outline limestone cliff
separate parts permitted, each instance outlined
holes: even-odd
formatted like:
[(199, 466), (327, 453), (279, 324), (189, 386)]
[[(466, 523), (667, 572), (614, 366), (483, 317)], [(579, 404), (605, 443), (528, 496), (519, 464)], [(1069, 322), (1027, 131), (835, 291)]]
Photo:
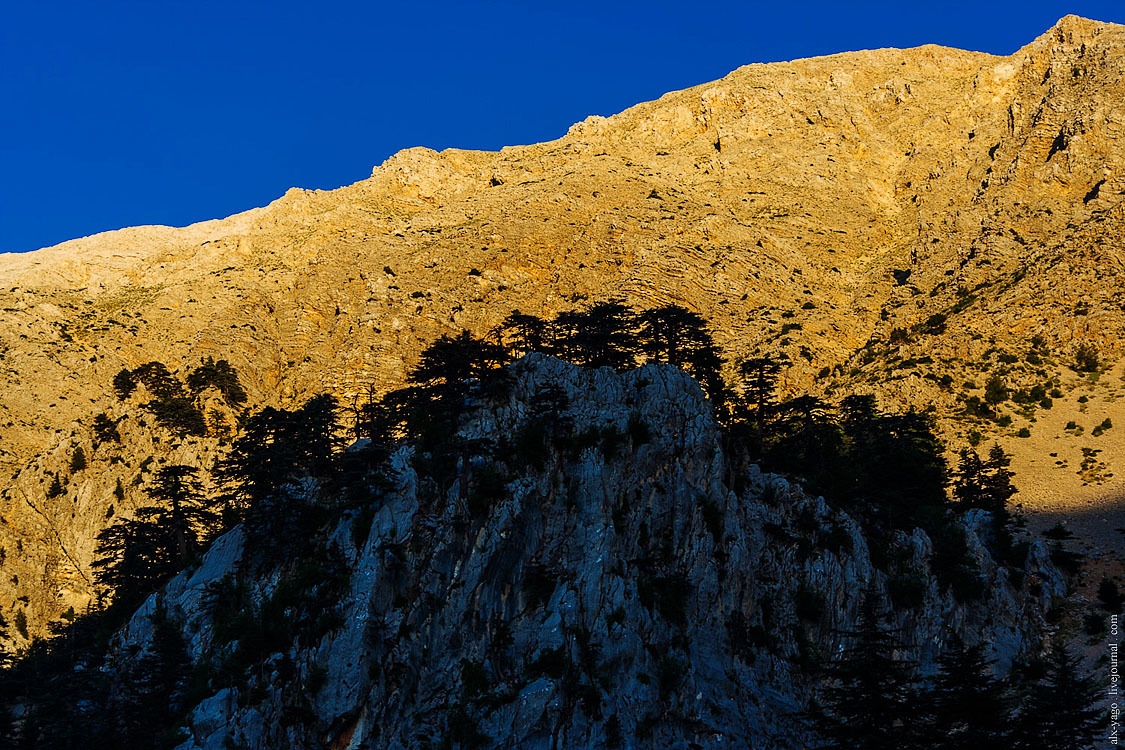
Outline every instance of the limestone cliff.
[[(76, 444), (88, 445), (92, 416), (118, 408), (109, 386), (116, 371), (152, 360), (186, 364), (206, 355), (228, 358), (244, 373), (253, 404), (287, 404), (323, 389), (347, 395), (386, 390), (401, 381), (426, 342), (463, 326), (483, 335), (514, 309), (545, 315), (587, 300), (620, 295), (640, 307), (677, 301), (710, 319), (731, 360), (757, 352), (786, 358), (786, 387), (823, 393), (870, 391), (888, 405), (934, 406), (955, 446), (981, 431), (1014, 452), (1023, 503), (1049, 513), (1070, 502), (1097, 514), (1118, 513), (1125, 442), (1091, 439), (1089, 429), (1108, 417), (1125, 426), (1118, 361), (1124, 327), (1120, 243), (1124, 233), (1125, 27), (1070, 17), (1006, 58), (938, 47), (867, 51), (738, 69), (722, 79), (578, 124), (559, 140), (489, 153), (416, 148), (394, 155), (357, 184), (332, 191), (291, 190), (269, 206), (184, 228), (140, 227), (88, 237), (32, 253), (0, 257), (0, 459), (9, 477), (0, 496), (0, 546), (5, 550), (0, 609), (25, 611), (32, 636), (65, 611), (88, 604), (92, 537), (105, 523), (117, 477), (129, 484), (146, 458), (210, 462), (214, 445), (183, 445), (139, 426), (112, 470), (108, 453), (70, 480), (65, 496), (46, 497)], [(1003, 406), (1010, 423), (962, 416), (964, 405), (994, 374), (1014, 388), (1057, 390), (1052, 411)], [(1096, 345), (1105, 374), (1098, 383), (1069, 367), (1080, 344)], [(1093, 515), (1090, 533), (1121, 524)]]
[[(885, 593), (888, 577), (873, 566), (866, 538), (855, 521), (780, 476), (732, 470), (704, 395), (690, 378), (668, 366), (650, 365), (626, 374), (582, 369), (541, 355), (530, 355), (511, 366), (515, 377), (505, 398), (479, 401), (461, 421), (461, 445), (481, 445), (501, 435), (520, 434), (541, 410), (541, 395), (551, 390), (562, 407), (543, 462), (484, 452), (462, 456), (458, 480), (436, 498), (427, 492), (426, 460), (407, 445), (392, 457), (395, 481), (374, 503), (373, 516), (354, 512), (329, 532), (316, 556), (333, 573), (304, 579), (299, 567), (257, 567), (245, 551), (243, 530), (237, 528), (216, 542), (197, 569), (186, 571), (148, 600), (116, 638), (112, 668), (124, 677), (151, 649), (155, 615), (181, 632), (196, 673), (211, 677), (186, 723), (181, 750), (244, 748), (418, 748), (438, 746), (548, 748), (610, 747), (801, 748), (802, 734), (795, 715), (807, 702), (815, 664), (835, 654), (868, 581)], [(928, 671), (952, 634), (987, 644), (1003, 669), (1038, 652), (1050, 601), (1065, 593), (1065, 582), (1048, 560), (1042, 541), (1030, 546), (1025, 578), (1017, 582), (992, 561), (972, 517), (968, 525), (971, 554), (986, 585), (983, 599), (961, 604), (939, 586), (931, 568), (931, 542), (921, 530), (899, 536), (893, 546), (919, 574), (921, 597), (896, 615), (909, 653)], [(471, 489), (499, 463), (511, 469), (501, 494), (487, 512), (472, 511)], [(253, 620), (236, 619), (227, 601), (236, 589)], [(286, 631), (281, 640), (255, 634)]]

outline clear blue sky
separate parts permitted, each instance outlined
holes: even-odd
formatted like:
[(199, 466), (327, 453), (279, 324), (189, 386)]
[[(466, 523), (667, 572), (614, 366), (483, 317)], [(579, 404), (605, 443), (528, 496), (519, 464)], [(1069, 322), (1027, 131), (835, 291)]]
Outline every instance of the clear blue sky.
[(741, 2), (432, 2), (237, 2), (8, 0), (0, 5), (0, 251), (27, 250), (122, 226), (153, 223), (181, 225), (266, 204), (290, 187), (332, 188), (367, 177), (371, 167), (401, 148), (415, 145), (488, 149), (555, 138), (589, 114), (608, 114), (672, 90), (715, 79), (741, 65), (865, 48), (935, 43), (1007, 55), (1068, 13), (1125, 23), (1123, 0), (1058, 2)]

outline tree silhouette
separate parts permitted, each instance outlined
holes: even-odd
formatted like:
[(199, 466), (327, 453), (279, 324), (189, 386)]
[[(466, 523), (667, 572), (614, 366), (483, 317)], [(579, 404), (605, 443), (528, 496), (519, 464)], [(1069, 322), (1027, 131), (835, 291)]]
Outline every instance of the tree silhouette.
[(315, 503), (316, 481), (311, 485), (304, 483), (305, 479), (328, 480), (334, 470), (343, 439), (339, 429), (336, 397), (322, 393), (294, 411), (266, 407), (246, 420), (242, 432), (216, 466), (216, 475), (224, 482), (231, 505), (241, 510), (249, 542), (274, 552), (299, 553), (309, 541), (310, 532), (314, 530), (322, 509)]
[(69, 466), (70, 471), (72, 474), (83, 470), (87, 468), (88, 464), (83, 446), (77, 446), (72, 454), (71, 460)]
[(114, 421), (109, 418), (104, 412), (95, 416), (93, 424), (93, 430), (96, 443), (109, 442), (121, 442), (121, 438)]
[(548, 323), (537, 316), (522, 313), (518, 310), (513, 310), (511, 314), (503, 321), (500, 327), (500, 331), (506, 343), (515, 351), (524, 354), (534, 351), (544, 351), (548, 329)]
[(970, 448), (964, 448), (960, 451), (958, 467), (953, 488), (954, 495), (957, 499), (962, 509), (982, 508), (986, 506), (985, 493), (985, 478), (984, 465), (977, 453)]
[(821, 693), (821, 705), (810, 708), (805, 715), (815, 731), (826, 743), (819, 746), (825, 750), (899, 750), (913, 745), (917, 738), (914, 726), (916, 682), (913, 676), (914, 664), (898, 658), (897, 651), (901, 646), (896, 631), (884, 625), (885, 615), (879, 609), (878, 595), (871, 588), (863, 594), (855, 630), (840, 632), (852, 644), (842, 649), (837, 658), (824, 667), (828, 683)]
[(594, 303), (584, 310), (563, 312), (556, 317), (551, 326), (555, 346), (550, 352), (581, 366), (593, 368), (608, 366), (620, 372), (635, 366), (638, 343), (635, 332), (636, 316), (630, 308), (618, 300)]
[(1007, 508), (1008, 501), (1018, 492), (1011, 481), (1013, 474), (1009, 469), (1011, 459), (998, 444), (994, 444), (990, 450), (987, 459), (983, 465), (984, 474), (983, 481), (983, 507), (991, 512), (998, 522), (1005, 522), (1009, 516)]
[(218, 517), (213, 508), (214, 501), (203, 495), (197, 476), (198, 470), (187, 465), (171, 465), (160, 468), (144, 493), (156, 504), (138, 508), (133, 519), (121, 519), (98, 534), (97, 558), (93, 564), (96, 580), (115, 591), (115, 600), (128, 605), (145, 596), (165, 580), (180, 570), (199, 553), (201, 540), (217, 527)]
[(706, 321), (698, 314), (676, 305), (668, 305), (663, 307), (645, 310), (638, 317), (640, 328), (638, 336), (641, 351), (654, 361), (673, 365), (687, 372), (697, 379), (714, 403), (719, 404), (725, 400), (725, 387), (721, 375), (722, 361), (721, 352), (714, 342)]
[(770, 410), (776, 399), (776, 390), (780, 364), (769, 357), (747, 359), (740, 363), (738, 369), (745, 407), (748, 411), (747, 418), (755, 423), (762, 424), (770, 417)]
[(158, 597), (153, 613), (149, 617), (152, 627), (151, 641), (143, 652), (123, 670), (126, 678), (112, 696), (110, 704), (120, 746), (155, 748), (171, 748), (183, 740), (172, 731), (182, 709), (186, 686), (191, 672), (191, 663), (179, 626), (170, 616), (162, 599)]
[(1087, 747), (1100, 735), (1105, 725), (1106, 716), (1096, 705), (1102, 694), (1101, 688), (1092, 676), (1084, 676), (1080, 673), (1078, 659), (1067, 651), (1065, 644), (1057, 642), (1049, 658), (1044, 681), (1033, 687), (1016, 719), (1011, 746), (1019, 750), (1076, 750)]
[(187, 376), (187, 387), (196, 395), (208, 387), (216, 387), (230, 406), (239, 406), (246, 402), (247, 396), (241, 384), (236, 370), (224, 358), (216, 361), (211, 357), (207, 357), (202, 363)]
[(786, 472), (809, 477), (819, 492), (828, 492), (837, 486), (843, 446), (843, 436), (831, 410), (825, 402), (813, 396), (801, 396), (782, 403), (775, 407), (765, 446), (765, 457), (770, 466)]
[(984, 657), (984, 644), (968, 647), (954, 634), (948, 651), (937, 659), (938, 668), (930, 696), (930, 713), (933, 723), (933, 749), (938, 750), (975, 750), (982, 748), (1005, 746), (1012, 725), (1011, 716), (1014, 701), (1005, 684), (991, 673), (991, 662)]

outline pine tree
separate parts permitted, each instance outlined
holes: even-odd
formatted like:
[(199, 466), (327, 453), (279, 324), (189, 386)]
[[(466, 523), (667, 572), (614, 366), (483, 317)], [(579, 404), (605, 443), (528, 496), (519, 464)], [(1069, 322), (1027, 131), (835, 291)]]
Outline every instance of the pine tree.
[(1106, 715), (1096, 705), (1103, 691), (1093, 676), (1084, 676), (1080, 673), (1078, 659), (1069, 653), (1063, 643), (1057, 643), (1048, 660), (1045, 681), (1033, 687), (1016, 718), (1012, 747), (1018, 750), (1081, 750), (1088, 747), (1101, 733), (1105, 725)]
[(703, 317), (676, 304), (643, 311), (639, 316), (640, 330), (638, 335), (641, 351), (654, 361), (671, 364), (689, 373), (698, 380), (714, 404), (718, 407), (725, 399), (725, 386), (721, 377), (722, 358)]
[(219, 518), (213, 509), (214, 502), (202, 493), (195, 468), (183, 465), (173, 465), (159, 468), (152, 483), (144, 492), (157, 504), (138, 508), (133, 519), (121, 519), (98, 534), (97, 558), (93, 564), (96, 580), (115, 592), (115, 601), (127, 606), (146, 596), (161, 583), (184, 567), (198, 552), (201, 538), (216, 527)]
[(987, 459), (983, 465), (984, 472), (983, 491), (983, 509), (990, 511), (998, 523), (1005, 523), (1010, 515), (1007, 509), (1008, 503), (1017, 491), (1011, 481), (1014, 474), (1009, 469), (1011, 459), (998, 444), (994, 444), (990, 450)]
[(107, 414), (103, 412), (94, 417), (93, 427), (96, 443), (109, 442), (121, 443), (121, 438), (114, 421), (109, 418)]
[(63, 494), (65, 491), (58, 476), (54, 475), (45, 495), (48, 499), (52, 499)]
[(934, 682), (929, 709), (933, 724), (932, 738), (934, 750), (975, 750), (1006, 745), (1011, 725), (1012, 698), (1005, 684), (990, 673), (991, 662), (985, 658), (983, 643), (969, 648), (955, 635), (947, 652), (938, 658), (938, 669)]
[(305, 485), (302, 480), (329, 478), (334, 470), (343, 441), (338, 422), (336, 399), (329, 395), (321, 395), (311, 399), (299, 409), (291, 411), (267, 407), (246, 420), (242, 435), (234, 441), (226, 455), (218, 462), (216, 474), (226, 485), (226, 496), (231, 505), (241, 510), (250, 542), (279, 553), (298, 554), (308, 540), (324, 508), (317, 503), (313, 491), (319, 484)]
[(128, 678), (112, 702), (122, 745), (151, 748), (170, 748), (179, 743), (179, 739), (174, 739), (170, 730), (183, 707), (184, 689), (190, 672), (191, 664), (180, 630), (168, 614), (163, 600), (158, 599), (154, 613), (148, 617), (152, 624), (152, 637), (148, 647), (132, 665), (128, 672)]
[(914, 665), (896, 656), (900, 645), (896, 631), (884, 625), (885, 614), (880, 611), (878, 595), (870, 589), (864, 593), (855, 630), (840, 633), (852, 644), (842, 650), (837, 659), (824, 667), (828, 684), (822, 691), (820, 705), (811, 708), (804, 714), (814, 730), (824, 741), (819, 747), (825, 750), (896, 750), (913, 746), (917, 738), (914, 720), (916, 715), (915, 695), (917, 684), (913, 676)]
[(969, 448), (963, 448), (960, 452), (958, 467), (953, 488), (954, 494), (960, 504), (961, 509), (966, 510), (983, 507), (985, 503), (985, 485), (986, 481), (983, 464), (978, 454)]
[(776, 386), (780, 367), (779, 363), (768, 357), (746, 359), (740, 363), (738, 370), (741, 378), (742, 394), (748, 412), (748, 418), (757, 423), (762, 423), (768, 419), (770, 409), (776, 398)]
[(534, 351), (543, 351), (548, 329), (548, 323), (537, 316), (524, 314), (517, 310), (513, 310), (511, 314), (504, 320), (500, 327), (501, 334), (515, 351), (525, 354)]
[(200, 539), (216, 527), (219, 517), (213, 509), (213, 502), (204, 497), (196, 468), (185, 465), (170, 465), (158, 469), (151, 485), (146, 490), (146, 494), (164, 510), (159, 521), (173, 537), (176, 564), (182, 566), (197, 553)]
[(80, 446), (77, 446), (72, 455), (69, 467), (72, 474), (86, 469), (88, 465), (84, 449)]
[(581, 366), (593, 368), (605, 366), (621, 371), (634, 367), (639, 346), (636, 334), (636, 314), (618, 299), (594, 304), (584, 310), (560, 313), (551, 324), (554, 345), (552, 353)]
[(202, 364), (188, 375), (186, 380), (187, 386), (193, 394), (197, 394), (208, 387), (216, 387), (230, 406), (238, 406), (246, 402), (247, 396), (241, 384), (236, 369), (225, 360), (215, 361), (212, 357), (208, 357), (200, 362)]

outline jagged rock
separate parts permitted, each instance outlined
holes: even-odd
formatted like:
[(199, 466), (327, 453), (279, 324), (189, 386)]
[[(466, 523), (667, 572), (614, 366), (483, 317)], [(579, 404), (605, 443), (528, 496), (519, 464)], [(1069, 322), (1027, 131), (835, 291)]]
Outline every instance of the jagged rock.
[[(362, 546), (355, 546), (352, 515), (341, 520), (325, 544), (341, 548), (349, 583), (338, 604), (339, 627), (267, 658), (242, 684), (226, 687), (194, 708), (181, 749), (306, 747), (422, 748), (429, 742), (480, 731), (484, 747), (577, 748), (605, 746), (607, 727), (615, 723), (627, 747), (801, 747), (802, 737), (792, 715), (803, 707), (812, 684), (803, 665), (832, 657), (866, 587), (884, 590), (887, 576), (872, 565), (862, 530), (853, 519), (785, 479), (749, 467), (740, 493), (725, 484), (729, 473), (719, 429), (696, 382), (678, 370), (653, 364), (625, 374), (587, 370), (534, 353), (510, 366), (513, 378), (506, 396), (469, 405), (458, 435), (466, 440), (522, 435), (535, 414), (535, 396), (552, 387), (562, 388), (570, 430), (552, 440), (541, 468), (515, 455), (465, 457), (468, 466), (444, 493), (435, 495), (413, 446), (402, 447), (392, 458), (396, 486), (379, 500)], [(948, 633), (990, 644), (1003, 666), (1036, 650), (1049, 583), (1036, 595), (1012, 587), (969, 526), (970, 547), (987, 585), (982, 600), (962, 605), (940, 589), (928, 565), (932, 544), (920, 529), (902, 540), (925, 579), (924, 601), (896, 615), (906, 647), (927, 671)], [(230, 647), (214, 639), (206, 596), (207, 585), (234, 575), (260, 600), (277, 588), (282, 572), (248, 565), (240, 529), (219, 540), (196, 570), (184, 572), (142, 607), (115, 641), (119, 669), (150, 648), (146, 617), (162, 598), (165, 610), (182, 624), (192, 659), (199, 663), (221, 659)], [(475, 475), (497, 459), (507, 463), (505, 491), (479, 519), (465, 510)], [(841, 527), (852, 542), (834, 551), (796, 543), (809, 515), (824, 530)], [(796, 604), (802, 590), (822, 599), (823, 609), (811, 620)], [(1044, 580), (1057, 580), (1048, 560), (1037, 556)], [(294, 674), (282, 679), (281, 662), (293, 665)]]
[[(1096, 388), (1067, 366), (1080, 342), (1094, 342), (1107, 362), (1116, 362), (1125, 330), (1122, 267), (1125, 106), (1125, 27), (1070, 17), (1006, 58), (927, 45), (912, 50), (875, 50), (742, 68), (717, 81), (670, 94), (607, 118), (590, 117), (557, 141), (487, 152), (410, 148), (376, 167), (368, 179), (334, 191), (290, 190), (268, 206), (184, 228), (138, 227), (83, 238), (33, 253), (0, 256), (0, 465), (9, 477), (0, 496), (0, 546), (8, 553), (0, 588), (3, 616), (22, 595), (32, 636), (72, 606), (80, 612), (95, 596), (90, 567), (95, 535), (106, 525), (115, 479), (122, 478), (134, 507), (133, 471), (95, 455), (86, 476), (70, 478), (66, 504), (45, 496), (76, 441), (86, 441), (92, 415), (116, 407), (109, 386), (116, 371), (153, 359), (184, 364), (204, 355), (229, 358), (246, 376), (252, 406), (289, 405), (323, 389), (351, 398), (400, 384), (424, 345), (454, 328), (490, 331), (513, 309), (546, 316), (585, 300), (621, 295), (639, 307), (678, 301), (708, 318), (731, 360), (763, 351), (787, 355), (783, 386), (790, 392), (874, 391), (887, 409), (934, 406), (953, 444), (980, 428), (1013, 453), (1021, 501), (1027, 509), (1077, 508), (1104, 552), (1120, 550), (1118, 515), (1125, 441), (1105, 442), (1096, 481), (1077, 471), (1087, 444), (1062, 428), (1070, 418), (1125, 421), (1125, 401), (1109, 399), (1109, 376)], [(1056, 377), (1067, 395), (1020, 440), (1014, 430), (956, 421), (981, 364), (1002, 354), (1025, 358), (1034, 335), (1045, 341), (1042, 365), (1020, 364), (1004, 377), (1025, 389)], [(121, 453), (130, 468), (163, 449), (137, 428)], [(183, 448), (181, 459), (211, 465), (213, 444)], [(1070, 392), (1076, 388), (1105, 395), (1085, 413)], [(896, 328), (910, 336), (887, 347)], [(1042, 459), (1057, 451), (1060, 465)]]

